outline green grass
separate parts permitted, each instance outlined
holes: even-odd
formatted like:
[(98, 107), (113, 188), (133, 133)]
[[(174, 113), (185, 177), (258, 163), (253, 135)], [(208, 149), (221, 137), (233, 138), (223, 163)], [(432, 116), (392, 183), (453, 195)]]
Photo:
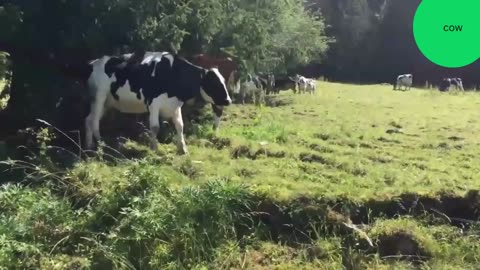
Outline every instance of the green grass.
[[(0, 192), (0, 247), (0, 269), (28, 268), (59, 269), (343, 269), (476, 269), (480, 259), (479, 227), (475, 224), (480, 198), (478, 194), (480, 165), (476, 161), (480, 148), (478, 136), (480, 95), (473, 93), (441, 93), (431, 90), (393, 91), (389, 85), (352, 85), (318, 82), (317, 94), (313, 96), (283, 93), (265, 106), (234, 105), (227, 109), (217, 138), (211, 135), (210, 122), (198, 127), (187, 138), (190, 156), (177, 156), (174, 144), (159, 144), (156, 152), (130, 141), (121, 152), (136, 159), (105, 160), (96, 157), (79, 163), (65, 171), (49, 164), (40, 163), (30, 168), (22, 186), (5, 186)], [(356, 232), (342, 223), (369, 223)], [(466, 228), (454, 226), (459, 219), (468, 219)]]
[[(223, 123), (219, 136), (231, 139), (234, 145), (245, 145), (255, 151), (262, 147), (272, 151), (285, 151), (286, 158), (259, 157), (256, 161), (244, 157), (233, 161), (230, 157), (231, 148), (220, 151), (190, 145), (191, 159), (202, 161), (202, 175), (195, 182), (201, 182), (213, 177), (226, 177), (234, 181), (251, 184), (253, 190), (264, 191), (274, 199), (288, 200), (302, 196), (348, 197), (354, 200), (364, 200), (372, 198), (390, 198), (402, 193), (413, 192), (420, 194), (433, 195), (443, 190), (449, 190), (459, 194), (480, 187), (480, 182), (474, 176), (480, 171), (480, 166), (474, 158), (480, 149), (477, 134), (480, 128), (478, 107), (480, 98), (476, 93), (458, 94), (443, 94), (436, 91), (414, 90), (410, 92), (391, 91), (390, 87), (373, 85), (359, 86), (325, 83), (319, 83), (319, 93), (316, 97), (283, 95), (279, 98), (291, 103), (285, 106), (276, 107), (234, 106), (227, 110), (227, 121)], [(237, 172), (246, 168), (253, 172), (246, 177)], [(401, 133), (386, 133), (396, 129), (401, 129)], [(309, 155), (301, 161), (301, 155)]]
[[(9, 95), (8, 95), (5, 97), (0, 99), (0, 110), (5, 108), (7, 104), (9, 97)], [(6, 83), (6, 81), (2, 79), (0, 81), (0, 95), (1, 95), (3, 90), (4, 90)]]

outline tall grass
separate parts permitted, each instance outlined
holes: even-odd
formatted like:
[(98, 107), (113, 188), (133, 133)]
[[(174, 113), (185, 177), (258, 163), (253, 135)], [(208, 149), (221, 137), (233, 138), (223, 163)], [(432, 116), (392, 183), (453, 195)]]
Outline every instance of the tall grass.
[[(480, 99), (475, 93), (440, 93), (436, 91), (414, 90), (406, 92), (392, 91), (390, 86), (366, 85), (360, 86), (319, 82), (316, 96), (295, 95), (284, 93), (274, 99), (291, 101), (270, 106), (234, 105), (228, 109), (217, 138), (208, 122), (193, 126), (187, 137), (191, 156), (178, 156), (174, 144), (159, 144), (156, 152), (130, 140), (117, 150), (103, 144), (95, 154), (81, 149), (70, 150), (73, 163), (67, 165), (52, 157), (51, 134), (56, 129), (48, 124), (36, 134), (38, 150), (30, 149), (29, 159), (2, 161), (3, 165), (22, 172), (20, 182), (13, 178), (0, 189), (0, 269), (356, 269), (476, 269), (480, 244), (475, 208), (480, 197), (473, 191), (463, 198), (464, 192), (479, 188), (476, 173), (480, 168), (475, 159), (480, 149), (475, 135), (479, 130), (477, 109)], [(435, 211), (429, 208), (434, 201)], [(388, 250), (400, 251), (391, 255)], [(415, 248), (407, 249), (405, 243)]]

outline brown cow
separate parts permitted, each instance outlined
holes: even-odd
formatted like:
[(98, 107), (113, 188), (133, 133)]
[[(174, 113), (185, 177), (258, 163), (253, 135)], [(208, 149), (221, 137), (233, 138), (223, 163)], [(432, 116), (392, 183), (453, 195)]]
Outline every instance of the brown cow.
[[(198, 54), (189, 58), (189, 61), (194, 64), (200, 66), (204, 68), (212, 68), (216, 67), (224, 78), (226, 79), (226, 84), (229, 95), (233, 97), (235, 92), (238, 92), (240, 87), (239, 83), (238, 68), (237, 64), (229, 57), (214, 57), (203, 54)], [(213, 126), (215, 131), (218, 131), (221, 117), (223, 113), (223, 109), (218, 108), (212, 105), (215, 117)], [(188, 112), (189, 108), (185, 106), (185, 114), (190, 116), (193, 114)], [(191, 102), (190, 107), (194, 108), (193, 102), (199, 102), (198, 98), (197, 100)], [(197, 109), (202, 106), (197, 104)]]
[(194, 64), (200, 66), (204, 68), (210, 68), (217, 67), (222, 76), (226, 79), (228, 91), (229, 91), (231, 96), (234, 91), (235, 93), (234, 88), (238, 80), (238, 68), (236, 64), (230, 57), (218, 58), (213, 57), (202, 54), (197, 54), (192, 57), (190, 61)]

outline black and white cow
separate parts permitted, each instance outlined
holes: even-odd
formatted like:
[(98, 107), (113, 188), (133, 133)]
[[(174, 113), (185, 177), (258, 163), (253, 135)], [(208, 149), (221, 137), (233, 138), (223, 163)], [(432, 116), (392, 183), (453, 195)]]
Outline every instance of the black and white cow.
[(303, 93), (308, 92), (313, 95), (314, 93), (315, 95), (316, 87), (315, 79), (307, 78), (298, 74), (297, 73), (293, 79), (295, 81), (298, 88), (298, 92), (299, 94)]
[(439, 86), (439, 90), (442, 91), (449, 91), (452, 85), (453, 86), (454, 86), (456, 90), (459, 90), (464, 91), (462, 79), (460, 78), (443, 78)]
[(185, 142), (183, 132), (184, 127), (181, 110), (182, 105), (198, 96), (220, 109), (231, 104), (231, 100), (226, 87), (225, 80), (216, 68), (205, 69), (195, 65), (180, 57), (167, 52), (146, 52), (139, 55), (133, 54), (126, 54), (119, 57), (113, 56), (104, 56), (89, 63), (92, 71), (88, 79), (88, 85), (92, 97), (90, 113), (85, 120), (86, 134), (86, 148), (93, 148), (93, 138), (101, 140), (99, 125), (100, 121), (106, 109), (113, 108), (121, 112), (134, 114), (149, 113), (149, 124), (151, 139), (151, 148), (157, 148), (157, 136), (159, 129), (159, 117), (173, 122), (178, 136), (178, 148), (180, 152), (187, 154), (188, 152)]
[(411, 74), (400, 74), (402, 75), (398, 75), (395, 84), (394, 82), (394, 86), (393, 90), (399, 89), (401, 90), (403, 85), (405, 88), (405, 90), (410, 89), (413, 82), (413, 75)]

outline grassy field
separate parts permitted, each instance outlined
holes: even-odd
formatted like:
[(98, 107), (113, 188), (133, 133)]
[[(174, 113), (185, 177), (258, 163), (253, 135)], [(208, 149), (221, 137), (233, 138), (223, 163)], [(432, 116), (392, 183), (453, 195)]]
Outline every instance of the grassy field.
[(478, 134), (480, 130), (480, 96), (475, 93), (442, 93), (432, 90), (393, 91), (391, 86), (375, 85), (352, 85), (318, 82), (317, 94), (313, 96), (285, 93), (267, 100), (266, 106), (236, 105), (228, 108), (218, 136), (212, 136), (211, 122), (197, 128), (187, 138), (190, 156), (177, 156), (174, 144), (159, 144), (158, 151), (153, 152), (143, 145), (130, 142), (121, 149), (123, 155), (137, 158), (91, 158), (65, 170), (44, 159), (35, 166), (17, 163), (13, 166), (30, 166), (25, 181), (29, 186), (5, 185), (0, 195), (0, 269), (38, 268), (47, 269), (412, 269), (478, 269), (480, 257), (480, 228), (477, 223), (480, 203), (480, 164), (475, 160), (480, 149)]

